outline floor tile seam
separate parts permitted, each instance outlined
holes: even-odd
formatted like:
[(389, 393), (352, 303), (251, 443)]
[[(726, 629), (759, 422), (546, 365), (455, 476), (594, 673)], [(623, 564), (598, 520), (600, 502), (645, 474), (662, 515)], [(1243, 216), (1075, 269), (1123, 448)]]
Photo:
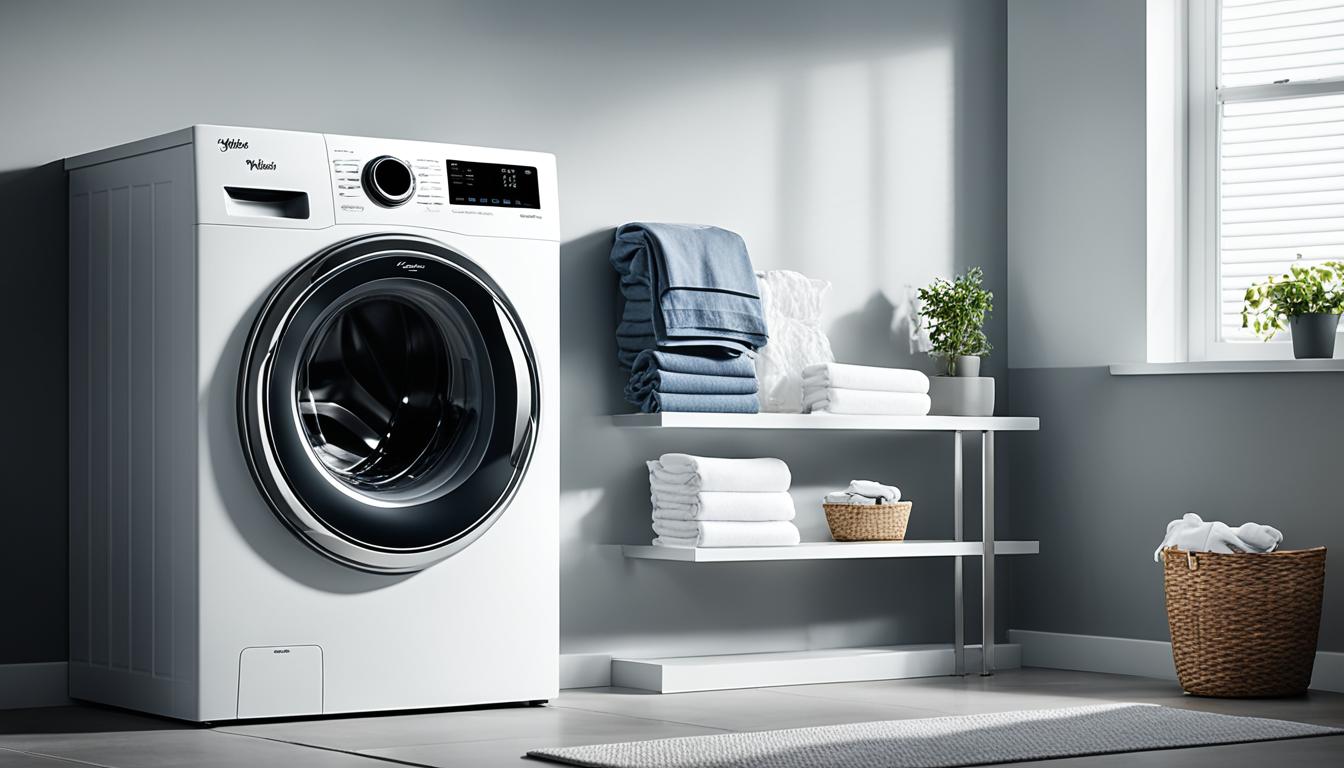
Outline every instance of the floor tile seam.
[(702, 728), (729, 733), (740, 732), (735, 729), (709, 726), (698, 723), (628, 714), (610, 712), (603, 710), (586, 708), (578, 705), (554, 704), (549, 704), (548, 707), (564, 709), (617, 718), (684, 726)]
[(62, 762), (74, 765), (87, 766), (94, 766), (97, 768), (112, 768), (114, 767), (101, 763), (97, 763), (61, 756), (4, 746), (0, 744), (0, 751), (9, 752), (26, 756)]
[(224, 731), (216, 731), (222, 735), (288, 745), (300, 748), (312, 749), (346, 755), (361, 758), (420, 768), (437, 768), (431, 763), (417, 762), (388, 756), (366, 753), (353, 750), (332, 747), (271, 737)]

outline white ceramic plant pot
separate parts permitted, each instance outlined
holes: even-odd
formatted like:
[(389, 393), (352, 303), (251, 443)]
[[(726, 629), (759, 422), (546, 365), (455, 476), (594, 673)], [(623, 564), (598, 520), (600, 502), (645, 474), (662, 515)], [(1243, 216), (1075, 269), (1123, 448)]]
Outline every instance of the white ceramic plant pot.
[(930, 377), (931, 414), (954, 416), (992, 416), (994, 412), (995, 398), (995, 380), (991, 377), (952, 376)]
[(980, 365), (980, 356), (973, 356), (966, 355), (955, 357), (954, 364), (955, 376), (960, 377), (979, 377)]

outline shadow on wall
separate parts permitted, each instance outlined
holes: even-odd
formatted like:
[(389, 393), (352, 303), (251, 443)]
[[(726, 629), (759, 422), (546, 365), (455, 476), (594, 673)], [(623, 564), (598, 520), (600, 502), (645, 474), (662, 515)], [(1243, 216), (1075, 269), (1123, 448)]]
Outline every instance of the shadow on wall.
[[(0, 377), (0, 402), (6, 403), (5, 434), (12, 439), (4, 454), (6, 473), (23, 481), (7, 483), (0, 519), (0, 540), (22, 545), (22, 556), (0, 558), (0, 583), (11, 585), (30, 582), (34, 564), (65, 564), (67, 557), (67, 347), (68, 281), (66, 183), (62, 160), (37, 167), (0, 172), (0, 228), (7, 240), (0, 262), (0, 325), (3, 332), (6, 375)], [(52, 597), (65, 595), (66, 568), (42, 566), (43, 589), (0, 589), (0, 615), (20, 617), (24, 632), (0, 632), (0, 660), (6, 663), (57, 661), (66, 659), (66, 601)]]
[(911, 352), (909, 318), (905, 313), (898, 316), (897, 309), (883, 292), (875, 292), (859, 309), (836, 318), (828, 330), (833, 352), (839, 361), (878, 366), (925, 369), (928, 364), (928, 355)]

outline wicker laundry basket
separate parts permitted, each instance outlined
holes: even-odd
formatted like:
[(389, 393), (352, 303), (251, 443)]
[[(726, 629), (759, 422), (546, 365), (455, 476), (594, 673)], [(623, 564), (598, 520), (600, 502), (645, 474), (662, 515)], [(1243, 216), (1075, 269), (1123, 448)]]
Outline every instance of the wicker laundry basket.
[(1163, 552), (1166, 602), (1175, 665), (1182, 688), (1193, 695), (1221, 697), (1261, 697), (1295, 695), (1305, 692), (1310, 682), (1317, 643), (1326, 560), (1326, 548), (1258, 554), (1229, 554), (1183, 551), (1171, 547)]
[(912, 502), (895, 502), (897, 503), (868, 505), (858, 504), (836, 504), (822, 503), (831, 535), (835, 541), (900, 541), (904, 538), (912, 506)]

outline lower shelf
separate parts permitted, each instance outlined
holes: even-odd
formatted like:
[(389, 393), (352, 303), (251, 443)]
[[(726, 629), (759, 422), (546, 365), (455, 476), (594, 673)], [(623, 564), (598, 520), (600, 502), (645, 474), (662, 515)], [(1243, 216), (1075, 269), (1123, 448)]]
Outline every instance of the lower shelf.
[[(611, 663), (611, 685), (667, 693), (940, 676), (952, 675), (956, 671), (952, 644), (928, 644), (765, 653), (645, 659), (613, 659)], [(1020, 667), (1020, 646), (1013, 644), (994, 645), (996, 669)], [(980, 664), (980, 646), (966, 646), (965, 670), (977, 670)]]
[[(977, 541), (909, 540), (898, 542), (805, 542), (794, 546), (694, 548), (654, 546), (650, 545), (624, 545), (621, 550), (626, 558), (665, 560), (688, 562), (728, 562), (780, 560), (902, 558), (911, 557), (978, 557), (982, 555), (982, 543)], [(1039, 541), (995, 541), (995, 555), (1026, 555), (1039, 553)]]

